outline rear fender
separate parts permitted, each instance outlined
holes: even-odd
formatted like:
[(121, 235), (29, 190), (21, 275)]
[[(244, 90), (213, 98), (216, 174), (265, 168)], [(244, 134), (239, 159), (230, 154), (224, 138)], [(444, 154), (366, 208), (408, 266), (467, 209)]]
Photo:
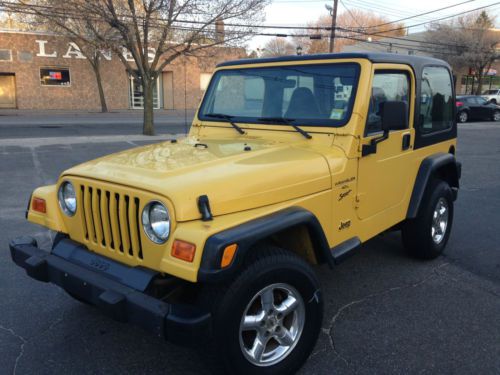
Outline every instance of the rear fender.
[(456, 160), (454, 155), (450, 153), (439, 153), (430, 156), (424, 159), (421, 164), (415, 182), (407, 213), (407, 218), (411, 219), (416, 217), (421, 206), (426, 189), (432, 178), (437, 177), (448, 182), (450, 186), (453, 190), (455, 199), (459, 186), (459, 182), (461, 175), (461, 164)]

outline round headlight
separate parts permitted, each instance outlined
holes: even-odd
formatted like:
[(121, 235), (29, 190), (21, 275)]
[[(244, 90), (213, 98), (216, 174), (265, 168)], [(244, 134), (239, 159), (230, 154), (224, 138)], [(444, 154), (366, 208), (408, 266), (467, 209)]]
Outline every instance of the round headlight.
[(170, 220), (168, 210), (163, 204), (157, 201), (152, 201), (145, 206), (142, 213), (142, 222), (144, 230), (149, 239), (157, 244), (161, 244), (167, 241), (170, 233)]
[(77, 203), (75, 190), (73, 186), (70, 182), (66, 181), (61, 184), (59, 188), (58, 195), (59, 204), (62, 210), (65, 214), (69, 216), (73, 216), (76, 212), (77, 208)]

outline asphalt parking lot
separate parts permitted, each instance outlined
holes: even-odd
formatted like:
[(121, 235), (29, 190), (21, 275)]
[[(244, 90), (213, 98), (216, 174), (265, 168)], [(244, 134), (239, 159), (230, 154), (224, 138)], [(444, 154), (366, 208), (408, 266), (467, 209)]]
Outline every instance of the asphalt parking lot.
[[(445, 255), (429, 263), (408, 258), (402, 250), (398, 233), (382, 235), (365, 244), (361, 252), (332, 271), (325, 267), (318, 268), (326, 300), (325, 319), (318, 344), (302, 370), (301, 374), (500, 374), (500, 123), (470, 123), (459, 126), (459, 145), (457, 153), (463, 164), (462, 186), (456, 206), (454, 228)], [(116, 151), (164, 139), (170, 137), (145, 138), (138, 136), (119, 136), (120, 132), (90, 133), (99, 137), (90, 137), (81, 130), (76, 134), (64, 129), (64, 134), (72, 138), (55, 138), (41, 130), (9, 132), (0, 121), (0, 285), (0, 373), (36, 374), (89, 374), (100, 373), (203, 374), (210, 373), (198, 351), (171, 345), (136, 328), (112, 321), (92, 308), (73, 300), (57, 287), (33, 281), (11, 262), (7, 244), (10, 238), (25, 234), (36, 236), (41, 245), (50, 246), (50, 232), (23, 220), (28, 196), (35, 187), (55, 182), (60, 172), (74, 164)], [(161, 133), (169, 133), (167, 125)]]

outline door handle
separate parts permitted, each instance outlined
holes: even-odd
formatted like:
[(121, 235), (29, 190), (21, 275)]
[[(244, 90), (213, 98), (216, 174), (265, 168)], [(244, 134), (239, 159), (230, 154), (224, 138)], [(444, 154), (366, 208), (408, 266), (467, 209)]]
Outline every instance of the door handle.
[(404, 134), (402, 138), (402, 150), (404, 151), (409, 149), (411, 145), (411, 134), (409, 133), (405, 134)]

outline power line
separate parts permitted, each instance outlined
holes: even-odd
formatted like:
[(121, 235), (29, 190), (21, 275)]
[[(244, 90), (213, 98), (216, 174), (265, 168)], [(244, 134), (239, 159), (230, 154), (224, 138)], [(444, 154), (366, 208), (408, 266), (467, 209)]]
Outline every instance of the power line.
[[(360, 30), (349, 28), (336, 27), (339, 31), (360, 34), (367, 36), (382, 36), (385, 38), (417, 43), (424, 46), (429, 45), (448, 47), (457, 47), (468, 48), (468, 46), (454, 45), (428, 41), (422, 41), (394, 36), (383, 35), (390, 31), (403, 29), (400, 28), (378, 32), (372, 32), (368, 33)], [(253, 31), (242, 32), (238, 33), (226, 29), (226, 33), (235, 35), (246, 34), (254, 36), (295, 37), (308, 37), (312, 39), (319, 39), (323, 36), (320, 34), (307, 34), (303, 35), (297, 34), (267, 33), (257, 33)], [(25, 5), (15, 4), (3, 1), (0, 1), (0, 7), (9, 8), (11, 12), (23, 13), (33, 15), (45, 15), (40, 11), (36, 11)], [(328, 31), (332, 28), (326, 27), (291, 27), (264, 25), (243, 25), (231, 24), (229, 25), (253, 28), (271, 28), (309, 30), (321, 30)], [(49, 10), (52, 12), (46, 16), (53, 16), (55, 15), (67, 17), (71, 16), (76, 19), (83, 19), (80, 15), (74, 15), (60, 12), (58, 13), (55, 12), (56, 7), (44, 6), (30, 6), (44, 10)], [(198, 29), (174, 25), (170, 27), (174, 30), (187, 31), (197, 31)], [(500, 2), (471, 10), (472, 11), (499, 4)], [(414, 50), (416, 46), (405, 45)], [(187, 21), (183, 21), (179, 20), (178, 23), (190, 23)], [(152, 25), (158, 28), (163, 27), (160, 25)], [(467, 11), (457, 14), (459, 15), (471, 11)], [(458, 15), (453, 15), (445, 18), (450, 18)], [(354, 39), (356, 40), (363, 41), (363, 39)], [(407, 26), (414, 27), (417, 25)], [(99, 19), (93, 19), (97, 21)], [(430, 52), (429, 50), (424, 52)]]
[[(309, 30), (318, 30), (331, 31), (331, 27), (311, 26), (298, 26), (270, 25), (262, 24), (258, 25), (254, 24), (253, 25), (233, 23), (225, 23), (225, 26), (234, 27), (247, 27), (269, 29), (286, 29)], [(14, 8), (18, 7), (31, 8), (36, 8), (48, 10), (57, 11), (63, 16), (80, 16), (80, 13), (69, 13), (67, 12), (61, 13), (60, 8), (46, 5), (26, 4), (17, 4), (4, 1), (0, 1), (0, 7), (9, 7)], [(384, 31), (383, 32), (395, 31), (403, 29), (417, 27), (434, 22), (459, 16), (468, 13), (488, 8), (489, 7), (500, 4), (500, 2), (496, 2), (491, 4), (458, 13), (453, 15), (435, 19), (425, 22)], [(175, 20), (176, 23), (197, 24), (205, 24), (205, 21), (189, 20)], [(118, 15), (119, 17), (132, 18), (132, 15)], [(443, 10), (444, 8), (432, 11), (426, 13), (428, 14)], [(153, 18), (158, 21), (163, 21), (161, 18)], [(377, 27), (377, 25), (373, 26), (368, 26), (364, 28), (373, 27)], [(137, 16), (140, 19), (145, 17)], [(476, 0), (469, 0), (466, 2), (474, 1)], [(376, 36), (376, 33), (371, 34)]]
[(362, 28), (362, 27), (359, 23), (354, 15), (348, 7), (344, 4), (343, 0), (340, 0), (341, 5), (342, 5), (347, 12), (348, 12), (352, 19), (358, 26)]
[(377, 2), (375, 4), (363, 1), (364, 0), (349, 0), (349, 4), (355, 7), (363, 9), (372, 12), (375, 10), (379, 13), (387, 16), (392, 17), (400, 18), (410, 16), (419, 12), (417, 11), (408, 11), (400, 9), (395, 9), (393, 6), (389, 7), (384, 6)]
[(476, 1), (477, 0), (469, 0), (459, 3), (455, 4), (441, 8), (430, 11), (429, 11), (412, 16), (393, 21), (384, 23), (377, 25), (365, 27), (368, 28), (374, 28), (384, 26), (391, 24), (397, 23), (411, 19), (417, 18), (423, 16), (441, 11), (453, 8), (454, 7), (468, 3)]
[(379, 34), (395, 31), (407, 29), (425, 25), (426, 24), (440, 21), (460, 16), (469, 13), (484, 9), (500, 4), (500, 2), (496, 2), (491, 4), (483, 6), (451, 15), (435, 19), (431, 21), (425, 22), (420, 23), (407, 26), (404, 26), (387, 30), (382, 31), (378, 33), (372, 33), (368, 35), (381, 35)]
[(466, 47), (465, 45), (451, 44), (421, 40), (414, 39), (406, 37), (399, 36), (383, 35), (383, 30), (379, 33), (371, 33), (359, 30), (342, 28), (338, 28), (341, 30), (347, 32), (369, 36), (381, 36), (385, 39), (401, 40), (402, 41), (424, 44), (435, 46), (456, 47)]

